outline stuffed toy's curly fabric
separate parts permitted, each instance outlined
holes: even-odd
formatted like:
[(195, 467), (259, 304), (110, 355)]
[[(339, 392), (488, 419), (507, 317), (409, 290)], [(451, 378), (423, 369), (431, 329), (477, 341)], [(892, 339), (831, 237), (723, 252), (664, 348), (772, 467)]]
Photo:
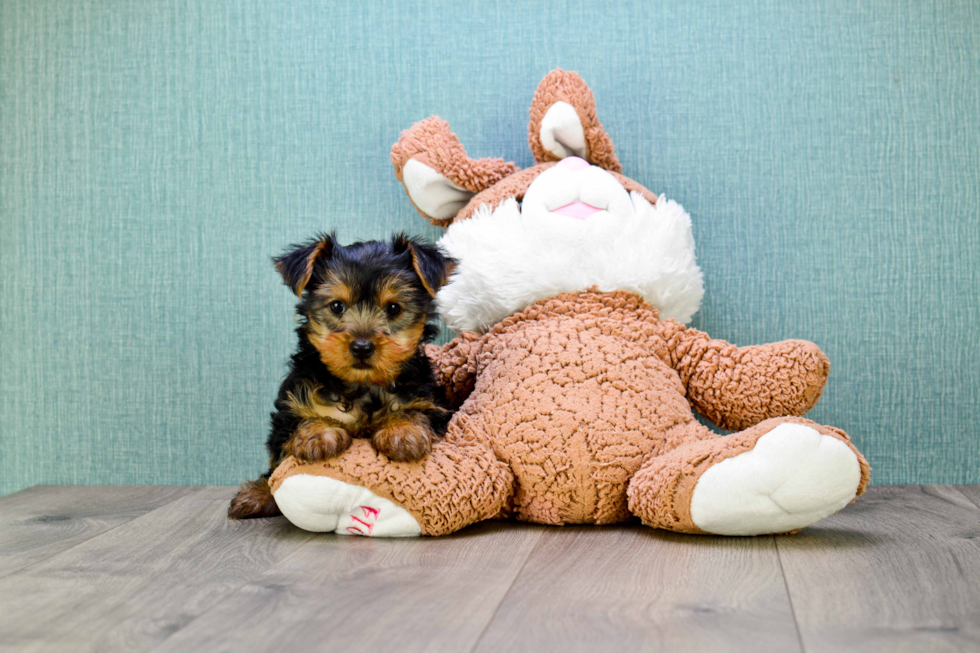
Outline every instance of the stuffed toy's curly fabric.
[[(378, 536), (443, 535), (484, 519), (509, 517), (542, 524), (615, 523), (637, 518), (647, 525), (679, 532), (748, 535), (796, 531), (838, 511), (864, 491), (869, 479), (869, 466), (845, 433), (801, 418), (819, 399), (829, 372), (829, 361), (814, 343), (797, 340), (741, 348), (682, 325), (699, 309), (703, 289), (688, 217), (682, 208), (623, 176), (610, 139), (599, 122), (592, 93), (577, 74), (556, 69), (541, 82), (531, 107), (530, 144), (538, 165), (522, 171), (500, 159), (471, 160), (443, 120), (430, 117), (404, 132), (391, 151), (396, 172), (414, 205), (427, 219), (448, 229), (440, 245), (460, 263), (436, 299), (443, 317), (461, 334), (446, 346), (427, 346), (437, 377), (457, 408), (446, 435), (420, 463), (395, 463), (359, 439), (343, 455), (314, 465), (286, 459), (269, 480), (278, 506), (293, 523), (308, 530)], [(695, 420), (694, 410), (733, 434), (719, 436)]]

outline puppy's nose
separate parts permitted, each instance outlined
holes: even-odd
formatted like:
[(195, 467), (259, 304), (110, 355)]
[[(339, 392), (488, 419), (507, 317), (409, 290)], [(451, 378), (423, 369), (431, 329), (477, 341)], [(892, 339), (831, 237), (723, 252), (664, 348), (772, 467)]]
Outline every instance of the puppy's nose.
[(360, 360), (364, 360), (370, 357), (375, 352), (375, 346), (369, 339), (356, 339), (351, 343), (349, 348), (352, 356)]

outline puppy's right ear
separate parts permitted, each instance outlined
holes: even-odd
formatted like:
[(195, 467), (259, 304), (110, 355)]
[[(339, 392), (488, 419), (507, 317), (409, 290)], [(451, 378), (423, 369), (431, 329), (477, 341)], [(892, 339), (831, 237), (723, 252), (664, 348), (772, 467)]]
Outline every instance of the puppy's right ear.
[(311, 279), (316, 262), (320, 259), (328, 259), (336, 246), (334, 235), (320, 234), (314, 238), (304, 243), (291, 246), (281, 255), (272, 259), (277, 270), (282, 275), (284, 282), (298, 297), (302, 296), (302, 292)]
[(498, 158), (471, 159), (446, 121), (433, 116), (415, 124), (403, 133), (391, 149), (391, 158), (397, 178), (402, 182), (413, 204), (433, 225), (447, 227), (473, 196), (517, 171), (517, 166)]

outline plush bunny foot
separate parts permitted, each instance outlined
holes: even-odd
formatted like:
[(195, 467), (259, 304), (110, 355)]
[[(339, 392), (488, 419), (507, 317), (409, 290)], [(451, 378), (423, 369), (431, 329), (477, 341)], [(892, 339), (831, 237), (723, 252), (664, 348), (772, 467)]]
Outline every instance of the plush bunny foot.
[[(497, 460), (491, 449), (473, 441), (473, 424), (479, 422), (462, 416), (451, 422), (449, 435), (435, 444), (425, 458), (416, 462), (395, 462), (375, 450), (367, 439), (355, 439), (350, 448), (338, 456), (314, 463), (301, 463), (292, 456), (283, 461), (268, 480), (271, 492), (282, 513), (298, 527), (313, 531), (389, 537), (448, 534), (475, 522), (495, 516), (508, 505), (513, 487), (513, 476), (508, 467)], [(455, 443), (449, 438), (471, 436), (469, 442)]]
[(675, 531), (727, 535), (753, 535), (790, 532), (803, 528), (838, 511), (863, 492), (869, 478), (869, 467), (843, 432), (799, 418), (775, 418), (763, 422), (747, 430), (722, 437), (715, 436), (697, 422), (686, 425), (685, 443), (663, 455), (649, 459), (633, 477), (628, 493), (630, 510), (648, 525)]
[(693, 523), (704, 532), (726, 535), (750, 535), (793, 531), (810, 525), (840, 510), (855, 498), (861, 478), (860, 464), (856, 454), (842, 441), (802, 424), (784, 423), (760, 437), (752, 449), (716, 464), (701, 475), (691, 497), (690, 512)]
[(344, 482), (325, 476), (305, 474), (297, 474), (284, 479), (274, 494), (277, 505), (290, 522), (305, 530), (317, 532), (328, 532), (375, 537), (409, 537), (421, 535), (421, 528), (417, 520), (406, 510), (362, 487)]

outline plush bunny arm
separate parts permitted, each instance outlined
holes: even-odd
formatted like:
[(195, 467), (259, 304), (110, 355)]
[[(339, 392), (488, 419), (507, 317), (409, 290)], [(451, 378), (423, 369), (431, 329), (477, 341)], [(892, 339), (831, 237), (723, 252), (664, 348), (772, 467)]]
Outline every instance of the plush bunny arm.
[(477, 373), (477, 359), (485, 341), (485, 337), (467, 330), (445, 345), (426, 345), (425, 350), (437, 382), (445, 388), (447, 398), (455, 409), (459, 407), (474, 389)]
[(815, 344), (801, 340), (788, 340), (770, 344), (738, 347), (722, 340), (712, 339), (706, 334), (668, 320), (662, 323), (661, 335), (666, 342), (667, 362), (679, 373), (693, 407), (719, 427), (730, 430), (746, 429), (766, 419), (784, 416), (802, 416), (815, 405), (821, 394), (829, 373), (829, 360)]

